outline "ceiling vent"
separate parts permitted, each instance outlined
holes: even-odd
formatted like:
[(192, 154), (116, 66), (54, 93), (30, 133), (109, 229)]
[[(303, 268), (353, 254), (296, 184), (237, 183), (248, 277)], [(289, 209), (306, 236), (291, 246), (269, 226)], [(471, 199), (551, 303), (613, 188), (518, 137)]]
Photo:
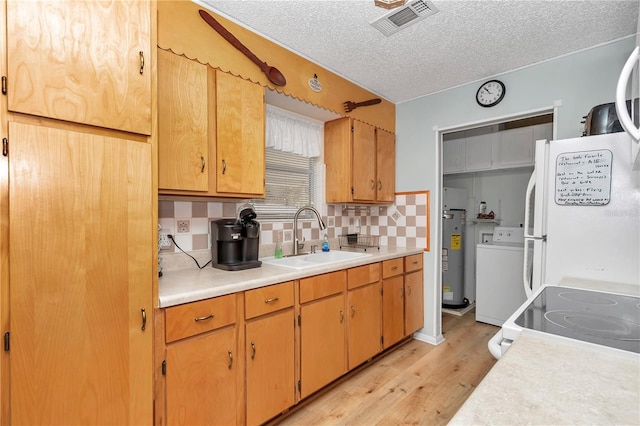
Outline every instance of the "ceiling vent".
[(425, 18), (438, 12), (438, 10), (429, 0), (414, 0), (401, 7), (395, 9), (372, 22), (370, 24), (380, 31), (387, 37)]

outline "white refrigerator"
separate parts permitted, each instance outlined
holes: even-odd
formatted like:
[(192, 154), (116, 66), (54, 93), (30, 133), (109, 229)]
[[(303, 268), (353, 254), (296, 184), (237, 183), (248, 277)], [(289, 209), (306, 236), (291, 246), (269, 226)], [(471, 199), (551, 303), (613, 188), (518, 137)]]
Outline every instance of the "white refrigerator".
[(567, 279), (591, 280), (601, 282), (630, 284), (640, 286), (640, 172), (632, 170), (631, 146), (634, 142), (625, 132), (571, 139), (536, 142), (535, 167), (527, 189), (525, 227), (525, 243), (530, 250), (525, 250), (523, 284), (528, 297), (543, 284), (556, 285)]

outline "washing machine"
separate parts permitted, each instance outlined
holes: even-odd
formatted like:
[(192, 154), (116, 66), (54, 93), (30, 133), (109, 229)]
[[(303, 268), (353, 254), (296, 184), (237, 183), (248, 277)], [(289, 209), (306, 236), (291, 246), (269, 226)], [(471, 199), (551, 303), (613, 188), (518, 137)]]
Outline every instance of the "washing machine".
[(495, 227), (492, 238), (488, 241), (476, 245), (476, 321), (500, 326), (526, 301), (526, 296), (523, 283), (524, 239), (524, 229), (517, 227)]

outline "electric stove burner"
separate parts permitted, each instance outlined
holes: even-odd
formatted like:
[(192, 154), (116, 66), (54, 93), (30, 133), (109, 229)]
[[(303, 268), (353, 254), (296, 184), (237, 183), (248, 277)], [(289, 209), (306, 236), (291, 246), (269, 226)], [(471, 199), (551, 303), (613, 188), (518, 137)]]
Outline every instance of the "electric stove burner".
[(515, 321), (517, 325), (529, 329), (633, 352), (640, 354), (640, 298), (629, 296), (555, 286), (550, 286), (545, 288), (527, 307)]

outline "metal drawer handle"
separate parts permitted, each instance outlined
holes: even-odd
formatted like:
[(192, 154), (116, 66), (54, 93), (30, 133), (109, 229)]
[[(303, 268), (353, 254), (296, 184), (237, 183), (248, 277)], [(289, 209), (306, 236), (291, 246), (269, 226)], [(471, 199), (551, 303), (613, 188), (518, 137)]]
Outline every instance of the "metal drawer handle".
[(205, 169), (205, 159), (202, 155), (201, 157), (201, 173), (204, 173)]
[(232, 367), (233, 361), (233, 357), (232, 352), (230, 349), (228, 352), (229, 360), (228, 369), (231, 369)]
[(139, 73), (143, 75), (145, 63), (144, 57), (144, 53), (143, 51), (139, 51), (140, 63), (140, 68)]
[(355, 316), (355, 312), (356, 312), (355, 306), (352, 305), (351, 307), (352, 315), (350, 316), (354, 317)]
[(382, 188), (382, 183), (379, 179), (378, 184), (378, 190), (381, 190)]
[(370, 187), (371, 189), (375, 189), (375, 182), (376, 181), (372, 180), (370, 182)]
[(147, 321), (145, 308), (141, 308), (141, 314), (142, 320), (141, 329), (143, 332), (146, 328), (146, 321)]
[(407, 286), (408, 288), (408, 294), (410, 297), (411, 293), (411, 286)]
[(391, 270), (395, 270), (394, 271), (398, 269), (398, 267), (397, 266), (393, 266), (391, 269)]
[(253, 360), (255, 358), (256, 350), (255, 344), (252, 340), (251, 344), (252, 352), (251, 359)]
[(222, 172), (220, 172), (224, 175), (226, 171), (226, 162), (223, 158), (222, 161)]
[(279, 299), (278, 297), (274, 297), (274, 298), (265, 299), (264, 303), (268, 304), (269, 303), (277, 302)]
[(344, 318), (344, 314), (343, 310), (340, 310), (340, 323), (343, 323)]
[(210, 314), (207, 316), (201, 317), (197, 317), (194, 319), (196, 322), (209, 320), (210, 319), (214, 318), (214, 314)]

